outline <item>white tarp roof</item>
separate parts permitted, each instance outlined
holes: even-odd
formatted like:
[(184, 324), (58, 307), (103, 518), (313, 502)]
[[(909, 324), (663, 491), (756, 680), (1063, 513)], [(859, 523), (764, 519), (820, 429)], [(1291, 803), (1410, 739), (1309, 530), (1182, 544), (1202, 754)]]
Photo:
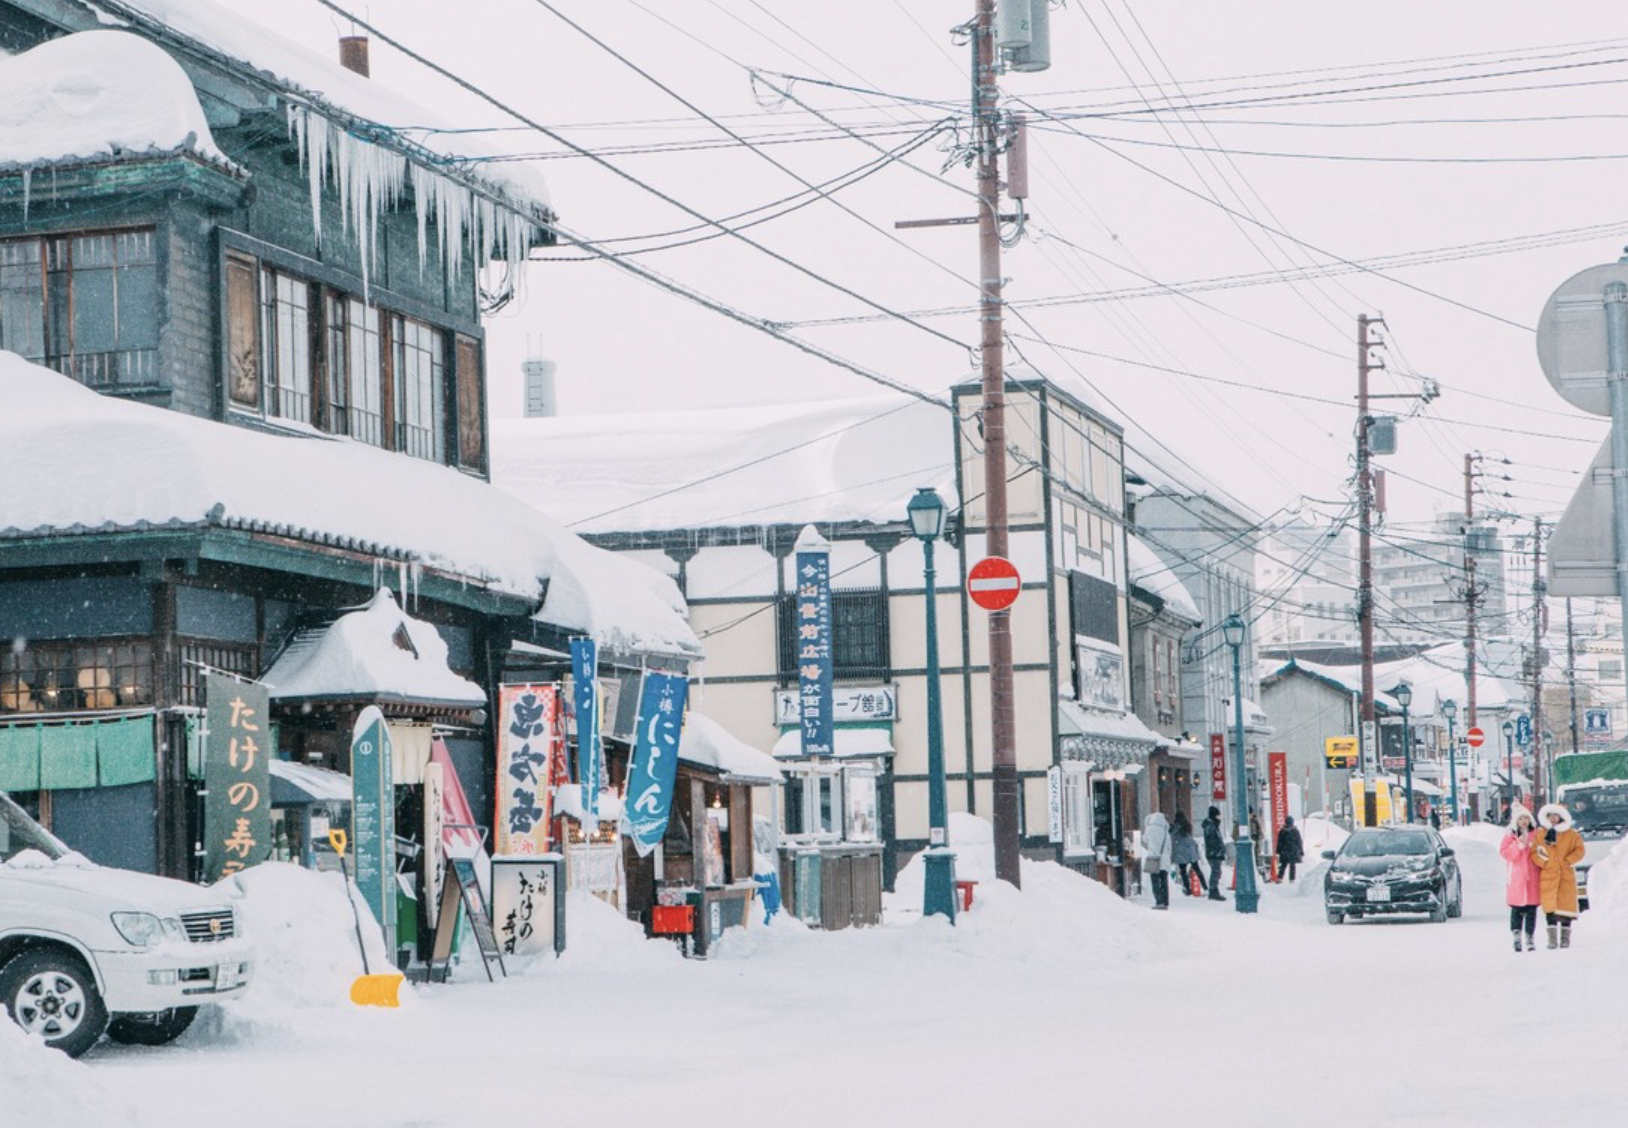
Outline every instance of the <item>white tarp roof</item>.
[(214, 163), (230, 165), (215, 143), (189, 77), (168, 53), (146, 39), (116, 30), (79, 33), (49, 41), (13, 57), (0, 56), (0, 168), (71, 161), (87, 162), (131, 155), (154, 155), (187, 152)]
[(299, 634), (263, 677), (273, 699), (363, 698), (483, 707), (487, 697), (478, 685), (454, 673), (448, 666), (448, 646), (433, 625), (404, 614), (389, 589), (380, 589), (366, 606), (346, 613), (328, 626)]
[(954, 510), (953, 417), (942, 407), (908, 398), (862, 398), (686, 412), (497, 420), (492, 425), (492, 473), (494, 483), (581, 532), (622, 532), (836, 522), (903, 522), (906, 504), (920, 486), (935, 486)]
[(338, 437), (272, 435), (98, 394), (53, 371), (0, 351), (0, 539), (51, 534), (213, 526), (243, 528), (385, 557), (400, 556), (496, 591), (535, 599), (548, 589), (537, 617), (555, 626), (592, 635), (609, 649), (696, 655), (701, 647), (684, 618), (684, 601), (671, 579), (633, 560), (595, 548), (507, 494), (454, 469)]
[(726, 779), (739, 782), (779, 783), (783, 777), (780, 766), (769, 756), (735, 737), (714, 720), (692, 709), (685, 716), (678, 753), (680, 761), (716, 771)]

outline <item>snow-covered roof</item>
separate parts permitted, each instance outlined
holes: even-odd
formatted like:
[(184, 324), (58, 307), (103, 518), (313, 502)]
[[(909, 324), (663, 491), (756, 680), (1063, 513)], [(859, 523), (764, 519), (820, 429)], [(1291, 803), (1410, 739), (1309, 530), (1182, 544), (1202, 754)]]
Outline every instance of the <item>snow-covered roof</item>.
[[(269, 771), (274, 780), (281, 780), (287, 783), (292, 791), (296, 791), (317, 802), (351, 802), (353, 797), (352, 781), (348, 775), (315, 765), (280, 759), (271, 759), (269, 763)], [(279, 790), (274, 784), (274, 801), (280, 801)]]
[[(1447, 642), (1408, 659), (1376, 665), (1374, 669), (1375, 699), (1390, 712), (1400, 714), (1401, 706), (1389, 692), (1402, 681), (1408, 682), (1413, 692), (1409, 710), (1414, 717), (1434, 716), (1443, 700), (1455, 700), (1462, 710), (1467, 698), (1461, 645)], [(1361, 691), (1361, 667), (1318, 664), (1296, 658), (1279, 666), (1272, 677), (1298, 668), (1354, 694)], [(1502, 709), (1510, 699), (1509, 689), (1502, 680), (1482, 673), (1477, 679), (1478, 708), (1489, 710)]]
[[(833, 756), (839, 759), (859, 757), (873, 757), (890, 756), (895, 753), (890, 727), (877, 725), (837, 725), (833, 730)], [(772, 751), (776, 759), (801, 758), (803, 754), (800, 727), (785, 728), (776, 741)]]
[(945, 408), (908, 398), (863, 398), (698, 411), (498, 420), (492, 426), (492, 481), (581, 532), (634, 532), (820, 522), (900, 522), (917, 487), (934, 486), (954, 509), (953, 419)]
[(170, 55), (147, 39), (120, 31), (90, 31), (51, 40), (13, 57), (0, 56), (0, 166), (29, 168), (60, 163), (86, 163), (122, 157), (188, 154), (230, 168), (230, 163), (216, 145), (190, 79)]
[(1148, 545), (1135, 535), (1127, 535), (1127, 562), (1129, 578), (1134, 583), (1164, 600), (1168, 609), (1177, 615), (1187, 618), (1196, 624), (1203, 620), (1195, 602), (1184, 585), (1169, 566), (1161, 560)]
[(680, 761), (715, 771), (728, 781), (751, 783), (779, 783), (783, 777), (781, 769), (773, 758), (736, 738), (714, 720), (692, 709), (685, 716), (678, 753)]
[(364, 699), (483, 708), (487, 698), (479, 686), (453, 672), (448, 666), (448, 647), (434, 626), (405, 614), (388, 588), (379, 590), (365, 607), (350, 611), (328, 625), (299, 633), (262, 678), (269, 686), (273, 700)]
[(244, 529), (409, 561), (499, 592), (535, 599), (548, 590), (536, 617), (550, 624), (591, 635), (612, 650), (696, 654), (701, 647), (684, 618), (684, 601), (671, 579), (635, 561), (592, 547), (532, 507), (459, 471), (338, 437), (271, 435), (98, 394), (53, 371), (0, 352), (0, 528), (0, 539), (73, 533), (215, 526)]

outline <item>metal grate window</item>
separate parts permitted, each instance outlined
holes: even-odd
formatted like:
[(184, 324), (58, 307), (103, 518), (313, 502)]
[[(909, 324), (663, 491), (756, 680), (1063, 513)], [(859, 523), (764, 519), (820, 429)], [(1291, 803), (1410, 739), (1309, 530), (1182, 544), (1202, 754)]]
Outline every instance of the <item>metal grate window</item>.
[(30, 643), (0, 651), (0, 713), (54, 712), (143, 706), (153, 704), (153, 656), (151, 644), (145, 641), (125, 641), (109, 643)]
[[(864, 681), (886, 680), (891, 671), (887, 593), (878, 588), (832, 591), (833, 638), (833, 675), (835, 680)], [(795, 598), (789, 594), (778, 599), (777, 608), (779, 655), (778, 674), (781, 685), (791, 685), (797, 681)]]
[(204, 705), (204, 682), (206, 670), (210, 669), (249, 678), (257, 674), (258, 656), (257, 647), (206, 642), (181, 641), (174, 651), (177, 666), (175, 683), (178, 688), (178, 704), (200, 707)]

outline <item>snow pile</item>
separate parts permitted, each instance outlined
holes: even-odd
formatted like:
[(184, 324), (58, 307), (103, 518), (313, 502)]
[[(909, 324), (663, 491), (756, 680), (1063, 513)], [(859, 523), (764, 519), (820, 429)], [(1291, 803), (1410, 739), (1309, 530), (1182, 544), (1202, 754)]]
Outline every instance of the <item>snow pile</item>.
[(117, 1100), (104, 1095), (100, 1087), (92, 1083), (91, 1069), (29, 1037), (0, 1010), (0, 1110), (5, 1110), (0, 1119), (10, 1125), (13, 1111), (20, 1119), (15, 1122), (28, 1128), (79, 1128), (93, 1124), (144, 1125), (150, 1121), (138, 1115), (141, 1105), (133, 1099)]
[(1601, 860), (1590, 867), (1588, 875), (1589, 909), (1584, 922), (1591, 933), (1596, 931), (1603, 936), (1628, 936), (1628, 838), (1623, 838)]
[(97, 394), (64, 376), (8, 353), (0, 353), (0, 477), (9, 487), (0, 499), (0, 538), (61, 532), (217, 525), (339, 545), (378, 556), (408, 556), (415, 564), (480, 581), (494, 590), (535, 598), (548, 582), (539, 617), (553, 625), (594, 635), (606, 648), (692, 655), (701, 649), (683, 616), (684, 602), (671, 578), (641, 564), (589, 545), (537, 510), (457, 470), (342, 438), (271, 435)]
[(182, 68), (163, 49), (136, 35), (112, 30), (83, 32), (54, 39), (14, 57), (0, 57), (0, 167), (101, 160), (128, 155), (162, 155), (187, 152), (209, 161), (230, 164), (216, 146), (191, 83)]

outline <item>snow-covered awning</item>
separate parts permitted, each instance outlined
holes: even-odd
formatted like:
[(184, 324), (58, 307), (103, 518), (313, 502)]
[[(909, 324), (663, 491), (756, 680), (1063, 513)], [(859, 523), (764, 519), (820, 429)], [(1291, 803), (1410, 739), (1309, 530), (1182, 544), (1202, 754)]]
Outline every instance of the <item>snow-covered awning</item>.
[(735, 737), (714, 720), (692, 709), (686, 714), (678, 751), (680, 762), (717, 772), (726, 782), (754, 784), (779, 784), (783, 779), (783, 772), (774, 759)]
[(327, 626), (304, 631), (297, 635), (262, 678), (275, 701), (350, 701), (379, 702), (472, 709), (485, 708), (486, 696), (479, 686), (453, 672), (448, 666), (448, 647), (434, 626), (405, 614), (388, 589), (381, 589), (365, 607), (346, 613)]
[(300, 806), (315, 802), (324, 803), (348, 803), (352, 801), (353, 793), (351, 778), (347, 775), (314, 765), (273, 758), (268, 764), (272, 783), (272, 803), (283, 806)]
[[(587, 821), (586, 812), (582, 802), (582, 790), (579, 784), (567, 783), (555, 788), (554, 809), (557, 815), (571, 818), (580, 823)], [(615, 791), (604, 790), (599, 793), (595, 821), (606, 822), (616, 822), (621, 818), (623, 806), (622, 797)]]
[(530, 506), (455, 469), (335, 436), (272, 435), (99, 394), (52, 370), (0, 352), (0, 536), (0, 540), (165, 529), (231, 529), (357, 553), (414, 571), (429, 570), (476, 588), (541, 602), (535, 617), (553, 626), (596, 637), (607, 650), (694, 656), (701, 646), (685, 620), (685, 603), (672, 579), (635, 561), (591, 546)]
[(1071, 699), (1063, 698), (1058, 700), (1058, 722), (1064, 759), (1090, 760), (1103, 767), (1119, 767), (1142, 760), (1157, 747), (1169, 743), (1167, 739), (1152, 731), (1133, 713), (1089, 708)]
[(241, 178), (243, 174), (216, 145), (189, 77), (170, 55), (146, 39), (120, 31), (90, 31), (54, 39), (15, 56), (0, 56), (0, 170), (98, 162), (133, 158), (190, 155)]
[[(837, 725), (833, 730), (833, 756), (837, 759), (890, 756), (895, 753), (890, 728), (883, 726), (851, 726)], [(772, 752), (775, 759), (795, 759), (803, 756), (800, 728), (786, 728), (775, 742)]]

